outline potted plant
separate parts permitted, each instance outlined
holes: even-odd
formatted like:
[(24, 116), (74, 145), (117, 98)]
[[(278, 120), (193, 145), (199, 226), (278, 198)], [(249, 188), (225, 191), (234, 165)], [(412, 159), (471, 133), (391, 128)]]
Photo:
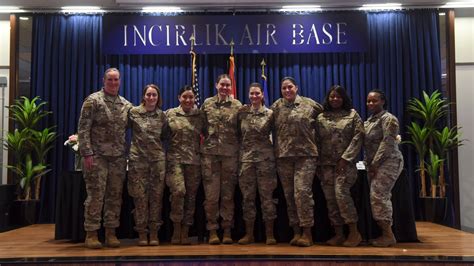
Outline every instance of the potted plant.
[[(415, 120), (408, 127), (409, 140), (404, 142), (412, 145), (417, 153), (419, 164), (420, 181), (421, 185), (420, 191), (420, 195), (424, 204), (425, 214), (427, 209), (433, 209), (432, 205), (440, 205), (441, 212), (445, 211), (446, 202), (445, 177), (445, 170), (448, 152), (455, 147), (461, 145), (462, 141), (460, 138), (459, 127), (455, 126), (450, 128), (444, 125), (449, 108), (449, 104), (447, 100), (443, 98), (440, 92), (435, 91), (430, 95), (423, 91), (423, 95), (422, 100), (415, 98), (411, 99), (408, 103), (408, 111)], [(426, 181), (426, 175), (430, 176), (429, 183), (429, 190)], [(442, 203), (434, 203), (435, 201)]]
[[(39, 122), (44, 118), (48, 116), (51, 112), (43, 110), (43, 107), (48, 103), (41, 101), (39, 97), (35, 97), (31, 100), (24, 96), (14, 101), (16, 102), (9, 107), (10, 115), (15, 124), (15, 131), (7, 133), (6, 139), (4, 139), (4, 148), (13, 154), (13, 164), (6, 167), (12, 170), (15, 175), (14, 182), (17, 186), (17, 201), (24, 201), (20, 205), (36, 206), (39, 201), (41, 182), (41, 177), (45, 175), (51, 170), (47, 168), (46, 158), (48, 153), (53, 147), (54, 142), (56, 138), (56, 132), (53, 131), (54, 127), (48, 127), (39, 129)], [(35, 222), (30, 216), (28, 223)], [(28, 201), (36, 201), (36, 203), (28, 203)], [(23, 211), (21, 211), (20, 215), (23, 215)]]

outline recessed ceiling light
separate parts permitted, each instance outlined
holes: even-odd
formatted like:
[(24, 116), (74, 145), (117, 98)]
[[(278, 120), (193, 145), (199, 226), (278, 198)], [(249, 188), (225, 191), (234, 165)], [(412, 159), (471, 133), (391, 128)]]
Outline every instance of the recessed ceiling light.
[(286, 6), (282, 6), (282, 8), (278, 11), (287, 12), (303, 12), (318, 11), (322, 11), (321, 6), (319, 5), (290, 5)]
[(383, 4), (364, 4), (361, 8), (360, 6), (359, 10), (397, 10), (402, 8), (402, 4), (400, 3), (385, 3)]
[(0, 6), (0, 13), (18, 13), (25, 12), (25, 11), (19, 8), (20, 7), (12, 6)]
[(142, 8), (142, 12), (159, 13), (172, 13), (183, 12), (183, 11), (180, 7), (174, 6), (147, 6)]
[(97, 6), (63, 6), (62, 8), (61, 6), (62, 12), (67, 13), (93, 13), (106, 12)]
[(474, 1), (470, 1), (466, 2), (449, 2), (442, 6), (440, 7), (445, 8), (470, 8), (474, 7)]

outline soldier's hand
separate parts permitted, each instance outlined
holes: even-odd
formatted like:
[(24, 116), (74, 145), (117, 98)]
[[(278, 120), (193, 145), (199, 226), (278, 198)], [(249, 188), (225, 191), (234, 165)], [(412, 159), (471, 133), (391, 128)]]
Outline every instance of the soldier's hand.
[(84, 157), (84, 166), (87, 171), (88, 171), (92, 170), (93, 164), (93, 156), (91, 155), (89, 155)]

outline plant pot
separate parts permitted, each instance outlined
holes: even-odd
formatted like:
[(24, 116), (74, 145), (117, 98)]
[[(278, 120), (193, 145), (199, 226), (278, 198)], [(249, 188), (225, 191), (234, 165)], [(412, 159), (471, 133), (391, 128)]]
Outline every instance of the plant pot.
[(447, 211), (447, 199), (446, 197), (442, 198), (438, 198), (424, 197), (426, 198), (421, 198), (421, 201), (423, 210), (424, 220), (427, 221), (437, 223), (443, 223), (446, 217)]
[(40, 200), (14, 200), (11, 209), (11, 214), (12, 224), (15, 225), (24, 226), (34, 224), (36, 223), (38, 218), (39, 212), (39, 206)]
[(5, 230), (9, 227), (11, 223), (10, 214), (11, 207), (15, 198), (15, 190), (16, 186), (15, 185), (7, 184), (2, 184), (4, 185), (0, 185), (0, 232), (4, 231)]

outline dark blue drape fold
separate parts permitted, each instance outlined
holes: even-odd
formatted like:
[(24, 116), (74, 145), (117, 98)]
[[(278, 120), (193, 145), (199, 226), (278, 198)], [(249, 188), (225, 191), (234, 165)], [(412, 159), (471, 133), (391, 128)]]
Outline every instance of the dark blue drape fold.
[[(265, 58), (270, 103), (280, 97), (279, 82), (285, 76), (293, 76), (299, 84), (299, 93), (320, 102), (324, 99), (325, 93), (332, 85), (339, 84), (346, 87), (352, 97), (355, 107), (363, 118), (367, 116), (365, 98), (368, 91), (375, 88), (383, 89), (388, 97), (389, 110), (400, 119), (402, 133), (407, 122), (405, 106), (410, 97), (419, 97), (423, 89), (429, 92), (441, 88), (441, 66), (440, 57), (438, 15), (436, 10), (416, 10), (391, 12), (367, 13), (368, 20), (369, 42), (366, 53), (263, 54), (237, 54), (235, 58), (236, 66), (237, 92), (239, 100), (247, 103), (246, 88), (251, 82), (260, 80), (261, 69), (260, 62)], [(52, 173), (43, 181), (41, 221), (53, 221), (57, 179), (61, 172), (73, 168), (73, 153), (62, 143), (68, 136), (76, 132), (81, 105), (86, 96), (101, 88), (103, 71), (109, 67), (120, 68), (122, 81), (120, 93), (136, 105), (140, 102), (142, 88), (149, 83), (156, 83), (161, 88), (164, 110), (178, 105), (177, 92), (180, 87), (191, 82), (191, 64), (189, 55), (102, 55), (101, 50), (102, 16), (84, 15), (69, 16), (54, 14), (34, 15), (31, 95), (37, 95), (49, 103), (49, 107), (53, 114), (47, 123), (57, 126), (59, 137), (50, 158)], [(214, 94), (214, 81), (219, 74), (227, 73), (229, 55), (204, 55), (197, 51), (199, 80), (202, 100)], [(414, 197), (418, 196), (418, 186), (414, 171), (416, 164), (412, 152), (403, 146), (407, 167), (411, 176)]]

